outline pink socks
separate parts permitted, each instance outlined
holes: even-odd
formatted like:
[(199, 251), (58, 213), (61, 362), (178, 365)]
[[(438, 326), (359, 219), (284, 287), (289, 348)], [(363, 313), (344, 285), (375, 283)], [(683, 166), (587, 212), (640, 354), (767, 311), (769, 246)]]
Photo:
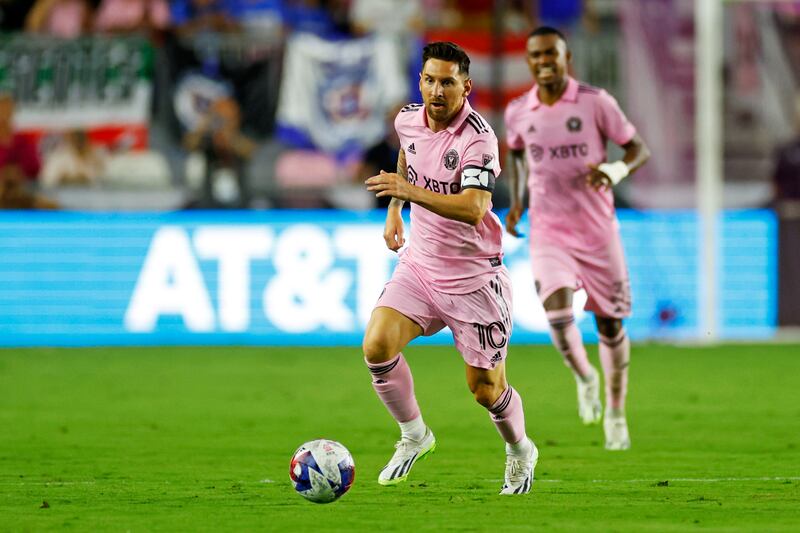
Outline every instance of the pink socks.
[(545, 312), (549, 322), (551, 339), (564, 358), (565, 363), (573, 372), (577, 378), (586, 379), (592, 370), (583, 343), (580, 331), (576, 325), (572, 308), (567, 308)]
[(491, 418), (505, 442), (509, 444), (514, 444), (518, 443), (526, 436), (525, 427), (524, 413), (521, 399), (518, 393), (510, 386), (506, 389), (489, 409)]
[(627, 390), (628, 372), (630, 357), (630, 342), (625, 330), (621, 329), (619, 333), (613, 338), (599, 335), (599, 354), (605, 377), (606, 389), (606, 407), (619, 411), (624, 410)]
[(373, 377), (372, 384), (375, 391), (396, 421), (401, 423), (408, 422), (420, 416), (420, 411), (414, 393), (413, 379), (409, 368), (402, 354), (398, 353), (396, 357), (386, 362), (377, 364), (366, 363)]

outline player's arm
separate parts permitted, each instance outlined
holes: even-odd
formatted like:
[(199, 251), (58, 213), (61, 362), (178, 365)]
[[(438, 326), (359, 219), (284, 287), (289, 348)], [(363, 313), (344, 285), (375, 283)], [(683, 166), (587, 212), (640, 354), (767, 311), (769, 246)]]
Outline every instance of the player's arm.
[(421, 206), (443, 217), (476, 226), (480, 223), (487, 211), (492, 195), (492, 191), (475, 188), (463, 189), (459, 194), (451, 195), (436, 193), (417, 186), (412, 186), (408, 200)]
[(511, 205), (505, 221), (506, 223), (506, 231), (510, 234), (516, 237), (522, 236), (517, 229), (517, 225), (524, 210), (523, 202), (524, 198), (525, 177), (527, 173), (525, 165), (524, 150), (520, 149), (519, 150), (511, 149), (509, 152), (509, 172), (508, 177), (511, 196)]
[(590, 172), (586, 179), (589, 185), (596, 189), (611, 187), (617, 184), (623, 179), (634, 172), (646, 163), (650, 156), (650, 150), (639, 134), (637, 132), (632, 139), (622, 146), (625, 152), (622, 159), (615, 162), (603, 163), (599, 165), (590, 165)]
[(494, 185), (494, 176), (492, 170), (466, 167), (464, 171), (470, 174), (462, 176), (462, 191), (457, 194), (441, 194), (413, 185), (407, 181), (405, 177), (397, 173), (382, 173), (366, 180), (368, 190), (376, 193), (376, 197), (390, 196), (396, 200), (413, 202), (443, 217), (467, 223), (474, 226), (480, 223), (488, 209)]
[[(389, 206), (388, 205), (385, 227), (383, 236), (386, 244), (389, 249), (396, 252), (405, 244), (404, 233), (404, 226), (402, 218), (402, 208), (405, 202), (401, 199), (392, 196)], [(404, 150), (400, 148), (396, 170), (396, 174), (407, 181), (407, 169), (406, 158)], [(386, 175), (383, 170), (380, 175)]]

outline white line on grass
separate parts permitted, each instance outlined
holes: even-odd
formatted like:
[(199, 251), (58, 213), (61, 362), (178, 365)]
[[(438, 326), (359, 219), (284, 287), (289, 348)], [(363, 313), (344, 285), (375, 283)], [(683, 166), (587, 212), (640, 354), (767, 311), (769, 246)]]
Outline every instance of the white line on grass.
[[(704, 483), (737, 482), (760, 481), (800, 481), (800, 476), (783, 476), (779, 477), (733, 477), (711, 478), (676, 478), (656, 479), (600, 479), (586, 480), (544, 479), (536, 478), (535, 483), (586, 483), (584, 482), (603, 484), (628, 484), (645, 483), (656, 484), (665, 482)], [(0, 481), (0, 486), (47, 485), (94, 485), (104, 481), (88, 480), (84, 481)], [(157, 484), (168, 483), (170, 482), (152, 482), (132, 480), (124, 480), (122, 484), (138, 483), (145, 484), (152, 483)], [(503, 483), (503, 479), (485, 479), (484, 482)], [(273, 480), (265, 479), (258, 483), (274, 483)]]
[[(595, 479), (586, 481), (582, 480), (546, 479), (535, 478), (535, 483), (553, 483), (574, 482), (579, 483), (583, 482), (609, 484), (636, 483), (646, 483), (657, 484), (665, 481), (672, 482), (701, 483), (736, 482), (759, 481), (800, 481), (800, 476), (789, 476), (787, 477), (735, 477), (713, 478), (677, 478), (655, 479), (619, 479), (615, 480), (609, 479)], [(486, 481), (495, 483), (504, 481), (500, 479), (491, 479)]]

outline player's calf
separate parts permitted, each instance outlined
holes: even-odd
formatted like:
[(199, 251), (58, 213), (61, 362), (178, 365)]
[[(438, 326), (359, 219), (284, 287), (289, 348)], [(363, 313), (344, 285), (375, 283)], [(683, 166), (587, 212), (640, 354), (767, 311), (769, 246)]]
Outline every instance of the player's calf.
[(630, 359), (630, 342), (625, 330), (621, 328), (613, 338), (599, 335), (599, 354), (605, 377), (606, 387), (606, 399), (607, 409), (624, 410), (627, 392), (628, 370)]
[(573, 312), (571, 308), (545, 311), (549, 323), (551, 340), (562, 356), (566, 365), (572, 370), (576, 378), (586, 379), (591, 371), (591, 366), (589, 362), (580, 331), (576, 326)]

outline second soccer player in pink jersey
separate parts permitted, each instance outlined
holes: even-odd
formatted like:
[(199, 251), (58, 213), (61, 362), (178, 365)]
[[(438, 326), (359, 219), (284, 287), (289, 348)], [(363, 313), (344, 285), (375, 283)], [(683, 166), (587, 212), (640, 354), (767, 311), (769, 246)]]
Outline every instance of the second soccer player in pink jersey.
[[(615, 99), (604, 90), (581, 83), (567, 75), (567, 68), (571, 55), (564, 36), (555, 28), (541, 27), (531, 33), (527, 42), (527, 61), (536, 83), (531, 90), (508, 105), (505, 114), (507, 138), (512, 157), (511, 173), (512, 205), (506, 220), (506, 228), (511, 234), (518, 235), (516, 228), (522, 214), (523, 176), (527, 163), (531, 257), (537, 290), (549, 320), (552, 340), (573, 372), (577, 383), (580, 418), (587, 424), (599, 422), (603, 412), (599, 396), (599, 375), (588, 359), (572, 311), (573, 292), (583, 287), (588, 295), (586, 309), (594, 312), (600, 340), (599, 351), (606, 384), (605, 447), (611, 450), (629, 449), (630, 441), (625, 410), (630, 344), (621, 320), (629, 315), (631, 303), (628, 273), (621, 244), (611, 188), (646, 162), (650, 151), (619, 107)], [(606, 162), (606, 140), (613, 141), (625, 150), (622, 161)]]
[[(400, 252), (400, 262), (376, 304), (364, 335), (363, 351), (376, 393), (400, 426), (401, 438), (392, 457), (379, 474), (378, 483), (388, 486), (404, 481), (417, 461), (435, 450), (436, 440), (422, 418), (415, 396), (411, 372), (401, 350), (416, 337), (433, 334), (447, 326), (451, 329), (456, 346), (465, 361), (468, 385), (478, 403), (485, 407), (506, 445), (505, 481), (500, 494), (526, 494), (531, 488), (538, 451), (526, 434), (522, 402), (518, 392), (506, 382), (505, 359), (512, 328), (511, 316), (512, 294), (508, 273), (502, 263), (502, 225), (491, 209), (492, 192), (499, 171), (497, 138), (487, 122), (473, 110), (466, 98), (472, 89), (468, 55), (454, 43), (436, 42), (424, 47), (420, 89), (424, 103), (405, 106), (394, 121), (401, 144), (396, 173), (383, 172), (366, 180), (367, 188), (379, 197), (391, 197), (383, 238), (391, 250)], [(405, 201), (411, 202), (412, 240), (406, 249), (401, 208)]]

